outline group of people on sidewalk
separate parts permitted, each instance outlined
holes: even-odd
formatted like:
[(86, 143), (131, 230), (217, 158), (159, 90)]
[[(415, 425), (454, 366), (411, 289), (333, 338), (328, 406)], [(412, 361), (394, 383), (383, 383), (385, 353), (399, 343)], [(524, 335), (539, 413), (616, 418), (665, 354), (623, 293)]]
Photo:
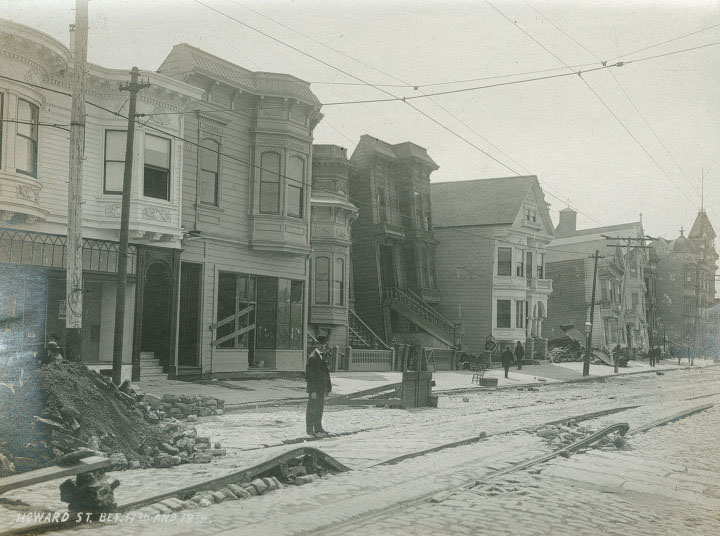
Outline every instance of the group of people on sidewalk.
[(505, 348), (501, 355), (501, 363), (504, 369), (504, 374), (505, 378), (508, 378), (509, 370), (513, 363), (517, 363), (517, 370), (522, 370), (522, 362), (524, 358), (524, 349), (520, 341), (517, 341), (513, 352), (512, 345), (508, 344)]

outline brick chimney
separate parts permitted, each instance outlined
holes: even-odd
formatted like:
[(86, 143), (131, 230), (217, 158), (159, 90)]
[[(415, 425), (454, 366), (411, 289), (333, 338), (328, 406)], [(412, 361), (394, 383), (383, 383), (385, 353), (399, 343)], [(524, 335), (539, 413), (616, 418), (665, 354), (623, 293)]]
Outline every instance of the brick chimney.
[(559, 211), (559, 222), (555, 231), (557, 235), (565, 235), (574, 233), (576, 230), (576, 226), (577, 212), (569, 207)]

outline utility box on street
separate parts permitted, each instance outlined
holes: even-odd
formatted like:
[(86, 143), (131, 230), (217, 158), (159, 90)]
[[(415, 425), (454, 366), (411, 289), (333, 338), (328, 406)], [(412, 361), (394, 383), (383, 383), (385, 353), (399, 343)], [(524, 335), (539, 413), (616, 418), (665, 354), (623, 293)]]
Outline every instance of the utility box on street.
[(404, 371), (402, 379), (402, 399), (406, 408), (417, 407), (437, 407), (437, 397), (432, 396), (432, 371)]

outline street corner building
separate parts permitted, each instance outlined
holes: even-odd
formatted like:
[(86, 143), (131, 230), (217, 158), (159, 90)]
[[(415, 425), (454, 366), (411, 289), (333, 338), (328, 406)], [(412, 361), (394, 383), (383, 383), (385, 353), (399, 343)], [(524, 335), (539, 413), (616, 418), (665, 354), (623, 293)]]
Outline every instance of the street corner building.
[[(0, 20), (0, 183), (0, 300), (1, 344), (12, 358), (31, 359), (52, 335), (64, 343), (67, 296), (65, 279), (68, 217), (69, 133), (71, 103), (72, 60), (68, 47), (45, 34), (8, 20)], [(142, 72), (150, 86), (138, 95), (137, 112), (151, 114), (135, 131), (127, 297), (124, 335), (123, 376), (129, 376), (132, 361), (139, 362), (141, 353), (150, 353), (166, 367), (171, 364), (174, 332), (173, 313), (182, 234), (181, 210), (183, 145), (177, 140), (184, 134), (182, 111), (203, 93), (196, 88), (158, 73)], [(127, 122), (123, 112), (128, 96), (118, 88), (129, 80), (129, 72), (87, 64), (87, 107), (82, 189), (83, 207), (83, 286), (72, 291), (83, 293), (81, 356), (75, 356), (93, 368), (108, 368), (112, 362), (118, 247)]]
[(543, 324), (548, 313), (548, 298), (553, 290), (553, 283), (545, 272), (546, 249), (553, 236), (554, 231), (543, 192), (536, 176), (512, 177), (436, 183), (431, 185), (435, 237), (437, 241), (438, 282), (441, 294), (440, 311), (447, 318), (463, 327), (463, 351), (476, 355), (485, 354), (485, 342), (492, 336), (499, 348), (521, 341), (525, 347), (525, 359), (542, 359), (548, 347)]
[(653, 301), (647, 290), (652, 288), (651, 250), (644, 248), (648, 242), (641, 221), (586, 229), (576, 229), (577, 213), (569, 207), (560, 211), (558, 224), (546, 258), (546, 274), (552, 279), (554, 290), (549, 302), (549, 312), (546, 324), (546, 333), (549, 339), (560, 339), (574, 327), (572, 334), (584, 341), (583, 331), (591, 316), (591, 310), (595, 251), (599, 252), (597, 271), (595, 303), (592, 326), (593, 346), (611, 352), (615, 347), (629, 348), (631, 352), (647, 352), (650, 344), (651, 325), (648, 319), (652, 315), (651, 308)]
[[(313, 130), (321, 117), (320, 104), (307, 83), (287, 74), (253, 72), (186, 44), (176, 45), (157, 71), (199, 89), (201, 94), (186, 106), (184, 161), (182, 173), (182, 226), (185, 230), (180, 258), (177, 317), (178, 334), (170, 370), (177, 378), (185, 378), (304, 370), (308, 308), (308, 284), (311, 247), (310, 222)], [(347, 261), (340, 249), (332, 262)], [(327, 204), (336, 200), (329, 194)]]
[(651, 258), (652, 266), (652, 313), (649, 317), (657, 345), (662, 344), (667, 352), (679, 357), (702, 356), (717, 357), (720, 353), (720, 325), (716, 297), (716, 276), (718, 255), (714, 246), (715, 232), (706, 212), (700, 210), (687, 237), (681, 228), (679, 237), (671, 240), (660, 237), (652, 242)]

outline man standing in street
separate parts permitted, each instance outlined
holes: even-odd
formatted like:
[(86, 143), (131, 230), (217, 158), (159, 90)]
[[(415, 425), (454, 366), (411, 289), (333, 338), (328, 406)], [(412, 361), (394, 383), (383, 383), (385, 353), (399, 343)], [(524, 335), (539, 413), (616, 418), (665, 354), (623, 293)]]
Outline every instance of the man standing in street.
[(517, 363), (517, 369), (520, 370), (522, 369), (522, 363), (524, 356), (524, 349), (520, 341), (517, 341), (516, 346), (514, 352), (515, 359)]
[(322, 420), (324, 405), (324, 399), (326, 394), (331, 392), (331, 383), (329, 371), (324, 354), (327, 354), (327, 337), (323, 336), (317, 337), (318, 347), (313, 350), (308, 357), (306, 365), (306, 376), (308, 397), (308, 401), (306, 413), (306, 428), (307, 434), (312, 436), (323, 435), (328, 435), (322, 426)]
[(501, 356), (501, 363), (504, 368), (505, 378), (508, 378), (509, 369), (512, 364), (514, 359), (513, 352), (511, 348), (511, 345), (507, 345)]

